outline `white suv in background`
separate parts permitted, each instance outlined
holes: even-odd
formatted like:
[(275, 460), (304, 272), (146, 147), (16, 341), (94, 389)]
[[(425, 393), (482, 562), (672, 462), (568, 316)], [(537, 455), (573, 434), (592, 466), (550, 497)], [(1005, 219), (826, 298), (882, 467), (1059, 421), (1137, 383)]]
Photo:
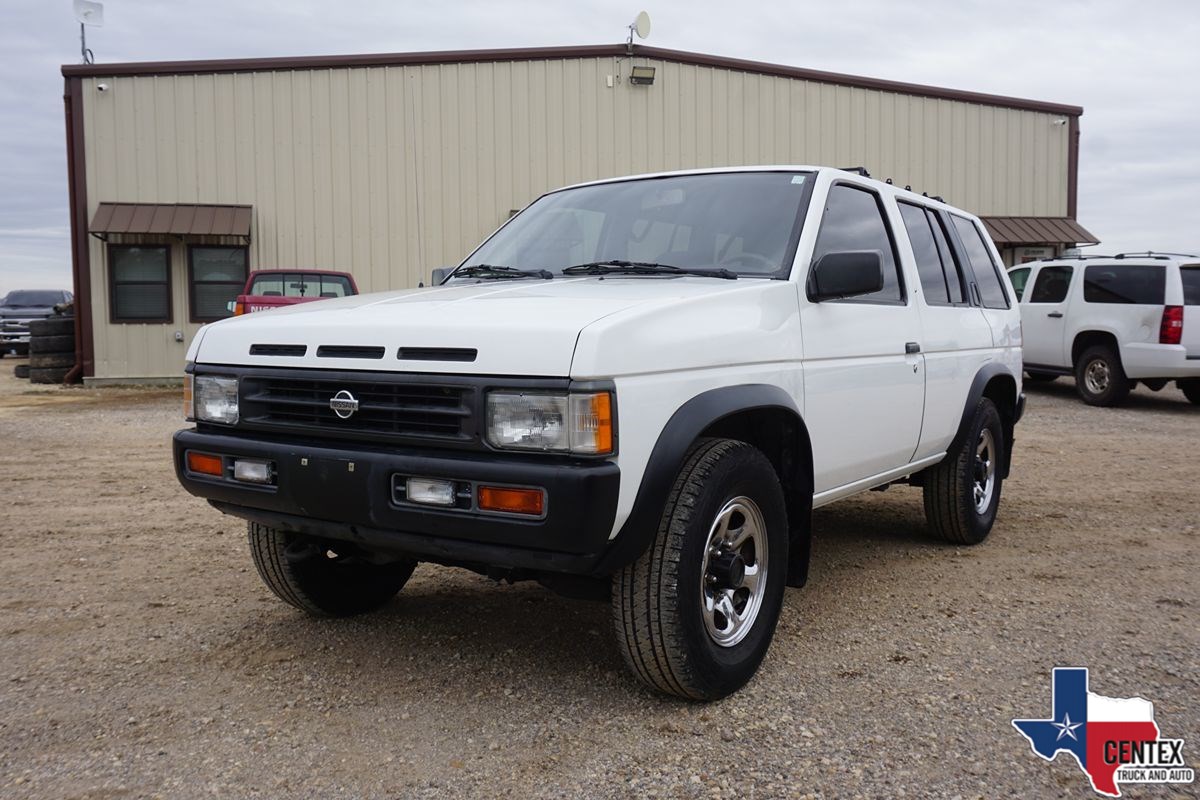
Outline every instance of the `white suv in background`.
[(1200, 257), (1175, 254), (1144, 253), (1054, 259), (1026, 264), (1008, 270), (1019, 298), (1023, 328), (1025, 370), (1033, 381), (1050, 381), (1061, 375), (1074, 375), (1080, 397), (1091, 405), (1110, 406), (1120, 404), (1139, 381), (1156, 392), (1173, 380), (1193, 404), (1200, 404)]

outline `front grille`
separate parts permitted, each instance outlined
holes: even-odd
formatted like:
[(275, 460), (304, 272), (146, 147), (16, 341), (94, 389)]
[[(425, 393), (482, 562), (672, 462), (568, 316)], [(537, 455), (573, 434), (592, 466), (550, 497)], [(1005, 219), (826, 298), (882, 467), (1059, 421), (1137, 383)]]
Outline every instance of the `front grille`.
[[(477, 395), (472, 386), (387, 380), (251, 376), (242, 379), (241, 420), (248, 427), (287, 430), (341, 438), (430, 439), (449, 442), (470, 442), (475, 436), (474, 411)], [(344, 391), (358, 402), (358, 408), (346, 418), (339, 417), (330, 406), (330, 399)]]

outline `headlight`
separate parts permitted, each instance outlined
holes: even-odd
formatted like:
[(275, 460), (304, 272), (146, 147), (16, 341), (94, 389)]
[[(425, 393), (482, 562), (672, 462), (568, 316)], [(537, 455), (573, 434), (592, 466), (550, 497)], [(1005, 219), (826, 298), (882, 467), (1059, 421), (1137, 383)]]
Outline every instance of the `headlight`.
[(614, 426), (611, 394), (607, 392), (568, 394), (492, 392), (487, 397), (487, 441), (496, 448), (564, 452), (603, 455), (614, 451)]
[(238, 378), (198, 375), (193, 378), (193, 391), (195, 402), (195, 418), (201, 421), (232, 425), (237, 423), (239, 418), (238, 397)]

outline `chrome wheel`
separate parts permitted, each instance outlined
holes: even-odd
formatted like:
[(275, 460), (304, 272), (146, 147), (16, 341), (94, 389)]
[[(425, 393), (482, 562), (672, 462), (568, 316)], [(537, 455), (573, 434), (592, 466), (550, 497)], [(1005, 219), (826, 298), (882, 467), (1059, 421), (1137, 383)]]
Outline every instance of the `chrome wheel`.
[(718, 513), (711, 526), (703, 559), (700, 596), (705, 627), (711, 639), (719, 646), (731, 647), (739, 643), (751, 630), (761, 607), (766, 584), (768, 560), (766, 526), (760, 508), (748, 497), (740, 496), (729, 500)]
[(1086, 365), (1084, 379), (1088, 391), (1097, 395), (1102, 394), (1108, 389), (1111, 378), (1109, 366), (1103, 359), (1095, 359)]
[(985, 428), (981, 430), (976, 449), (974, 468), (973, 494), (976, 512), (980, 514), (985, 514), (990, 506), (996, 485), (996, 455), (995, 442), (991, 429)]

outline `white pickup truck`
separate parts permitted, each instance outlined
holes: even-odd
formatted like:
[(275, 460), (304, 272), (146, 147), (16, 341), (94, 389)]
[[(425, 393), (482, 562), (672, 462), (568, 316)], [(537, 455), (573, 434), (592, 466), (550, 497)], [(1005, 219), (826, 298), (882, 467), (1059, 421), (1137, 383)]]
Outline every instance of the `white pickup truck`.
[(388, 603), (422, 561), (465, 567), (501, 580), (535, 579), (558, 591), (611, 598), (618, 640), (633, 671), (649, 686), (690, 699), (714, 699), (730, 694), (751, 678), (769, 648), (786, 586), (803, 586), (808, 573), (812, 508), (898, 481), (921, 487), (931, 531), (954, 544), (980, 543), (993, 526), (1023, 404), (1020, 321), (1011, 286), (978, 219), (940, 202), (846, 170), (798, 166), (706, 170), (606, 180), (547, 193), (505, 224), (436, 287), (331, 300), (207, 325), (190, 344), (185, 405), (196, 426), (176, 433), (173, 452), (179, 481), (223, 512), (247, 519), (252, 556), (263, 580), (282, 600), (315, 615), (348, 615)]

